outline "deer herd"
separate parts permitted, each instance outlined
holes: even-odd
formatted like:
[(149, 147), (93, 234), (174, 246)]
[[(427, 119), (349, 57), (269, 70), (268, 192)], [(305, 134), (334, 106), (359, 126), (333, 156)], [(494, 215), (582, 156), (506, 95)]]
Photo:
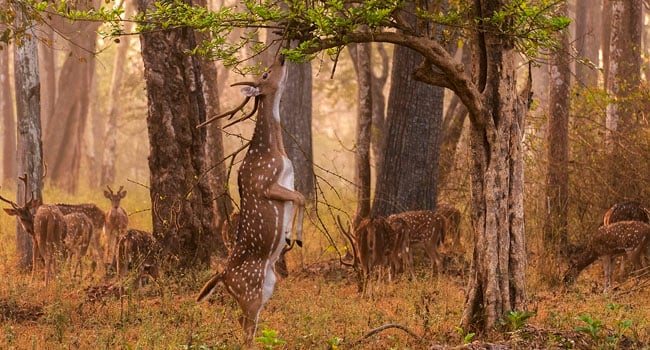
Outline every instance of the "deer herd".
[[(240, 90), (246, 96), (243, 103), (233, 110), (209, 119), (196, 127), (202, 127), (219, 118), (233, 117), (254, 97), (253, 111), (224, 127), (252, 117), (257, 112), (254, 133), (238, 172), (240, 212), (224, 224), (222, 234), (229, 254), (224, 268), (210, 278), (198, 294), (197, 301), (204, 300), (220, 286), (235, 299), (242, 311), (240, 321), (248, 344), (254, 337), (260, 312), (273, 293), (277, 279), (276, 263), (291, 245), (302, 246), (302, 225), (305, 202), (303, 195), (294, 189), (294, 170), (283, 145), (279, 103), (285, 85), (287, 69), (282, 56), (278, 55), (273, 64), (254, 81), (232, 84), (245, 86)], [(119, 204), (126, 194), (122, 187), (115, 193), (108, 185), (104, 195), (112, 204), (106, 213), (94, 204), (43, 204), (33, 198), (26, 198), (22, 206), (0, 196), (0, 200), (10, 204), (12, 208), (4, 208), (7, 214), (15, 216), (33, 241), (32, 279), (42, 259), (45, 266), (45, 284), (57, 271), (57, 262), (61, 256), (69, 256), (74, 266), (73, 275), (83, 275), (81, 260), (90, 250), (94, 264), (100, 263), (124, 278), (130, 271), (135, 275), (134, 286), (140, 285), (145, 276), (156, 278), (158, 274), (158, 259), (163, 249), (151, 233), (128, 228), (128, 214)], [(389, 281), (402, 272), (413, 276), (414, 251), (422, 249), (438, 275), (444, 270), (440, 248), (448, 236), (455, 246), (460, 244), (461, 212), (452, 205), (440, 202), (435, 211), (424, 210), (410, 211), (390, 215), (362, 218), (351, 232), (345, 232), (352, 244), (354, 266), (358, 266), (365, 279), (383, 276), (385, 270)], [(640, 267), (650, 244), (649, 210), (637, 203), (625, 202), (614, 206), (605, 214), (603, 223), (565, 273), (564, 280), (567, 284), (573, 283), (583, 269), (599, 258), (603, 261), (606, 289), (611, 286), (612, 262), (616, 256), (625, 254), (636, 268)]]
[[(111, 206), (107, 214), (93, 203), (75, 204), (58, 203), (54, 204), (43, 204), (32, 196), (28, 199), (26, 194), (23, 206), (1, 196), (0, 200), (10, 204), (11, 208), (4, 208), (6, 213), (17, 218), (22, 227), (32, 237), (32, 281), (38, 268), (44, 261), (44, 277), (46, 286), (58, 269), (57, 264), (63, 259), (69, 258), (73, 267), (73, 276), (83, 277), (83, 259), (90, 251), (93, 271), (98, 263), (106, 267), (107, 276), (116, 269), (120, 278), (126, 278), (133, 266), (139, 266), (134, 280), (139, 281), (144, 273), (157, 272), (157, 269), (143, 269), (143, 266), (151, 265), (150, 255), (160, 252), (152, 234), (142, 231), (131, 229), (127, 230), (128, 220), (127, 212), (119, 204), (126, 194), (122, 186), (115, 194), (108, 185), (104, 196), (111, 200)], [(105, 248), (102, 244), (102, 233), (107, 238)], [(28, 184), (25, 176), (19, 179)]]

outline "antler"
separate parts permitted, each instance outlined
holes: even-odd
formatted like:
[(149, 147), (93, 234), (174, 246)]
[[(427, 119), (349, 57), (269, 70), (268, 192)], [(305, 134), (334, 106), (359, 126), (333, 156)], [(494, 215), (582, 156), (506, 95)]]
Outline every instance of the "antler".
[(222, 118), (226, 116), (230, 116), (229, 117), (228, 119), (232, 118), (236, 112), (240, 110), (250, 101), (251, 97), (247, 96), (241, 104), (235, 108), (229, 111), (212, 117), (202, 123), (198, 124), (195, 128), (199, 128), (204, 126), (214, 121), (215, 120)]
[(109, 185), (107, 185), (107, 188), (111, 194), (114, 194), (113, 190), (111, 189)]
[(0, 200), (1, 200), (9, 204), (15, 209), (19, 209), (20, 207), (14, 202), (5, 198), (0, 195)]

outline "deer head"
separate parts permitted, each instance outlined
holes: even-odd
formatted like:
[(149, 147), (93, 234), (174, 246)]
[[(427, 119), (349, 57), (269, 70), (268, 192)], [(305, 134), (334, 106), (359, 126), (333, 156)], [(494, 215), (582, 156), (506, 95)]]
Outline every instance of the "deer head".
[(34, 199), (33, 194), (31, 199), (25, 202), (25, 204), (21, 206), (12, 201), (0, 196), (0, 200), (10, 204), (13, 208), (4, 208), (4, 210), (8, 215), (17, 217), (21, 225), (26, 232), (33, 236), (34, 234), (34, 215), (35, 211), (40, 205), (40, 200)]
[(603, 220), (603, 224), (606, 225), (621, 221), (639, 221), (649, 223), (650, 219), (648, 209), (640, 203), (632, 201), (627, 201), (614, 204), (604, 215)]
[(246, 97), (243, 103), (233, 110), (209, 119), (199, 127), (219, 118), (233, 116), (254, 97), (254, 106), (252, 111), (236, 122), (249, 118), (257, 111), (257, 116), (254, 133), (238, 173), (238, 182), (241, 201), (240, 208), (240, 217), (237, 229), (237, 239), (233, 245), (224, 271), (215, 275), (202, 289), (197, 299), (202, 300), (212, 293), (217, 285), (224, 285), (226, 289), (237, 301), (243, 312), (241, 322), (248, 343), (253, 339), (257, 325), (260, 310), (272, 294), (276, 280), (275, 264), (278, 260), (286, 243), (290, 242), (294, 224), (296, 224), (296, 241), (299, 247), (302, 243), (302, 219), (305, 201), (303, 195), (294, 190), (294, 170), (283, 145), (279, 111), (279, 104), (286, 80), (286, 68), (283, 56), (279, 56), (271, 66), (254, 81), (234, 84), (246, 86), (240, 90)]
[(104, 191), (104, 196), (110, 200), (112, 208), (119, 208), (120, 206), (120, 201), (125, 197), (127, 193), (125, 189), (123, 192), (123, 186), (120, 186), (120, 189), (116, 192), (118, 193), (114, 193), (110, 186), (107, 186), (107, 190)]

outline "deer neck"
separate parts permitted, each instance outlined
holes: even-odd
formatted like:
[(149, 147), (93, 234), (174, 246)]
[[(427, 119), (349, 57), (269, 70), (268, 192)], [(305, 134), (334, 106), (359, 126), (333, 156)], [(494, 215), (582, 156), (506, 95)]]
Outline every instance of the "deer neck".
[(286, 157), (286, 152), (283, 143), (279, 111), (279, 94), (275, 94), (278, 96), (261, 96), (260, 99), (259, 111), (254, 133), (253, 138), (250, 145), (250, 149), (262, 153), (270, 152), (273, 153), (279, 153)]

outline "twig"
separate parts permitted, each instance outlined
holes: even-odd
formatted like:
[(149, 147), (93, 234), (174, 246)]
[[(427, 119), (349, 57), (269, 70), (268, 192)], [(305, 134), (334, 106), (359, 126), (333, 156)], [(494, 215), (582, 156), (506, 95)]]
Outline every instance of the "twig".
[(385, 330), (392, 328), (396, 328), (405, 332), (409, 335), (414, 338), (419, 342), (423, 342), (424, 339), (409, 329), (404, 326), (398, 324), (390, 323), (392, 324), (387, 324), (376, 328), (372, 330), (367, 333), (361, 338), (352, 344), (352, 346), (358, 345), (365, 340)]

